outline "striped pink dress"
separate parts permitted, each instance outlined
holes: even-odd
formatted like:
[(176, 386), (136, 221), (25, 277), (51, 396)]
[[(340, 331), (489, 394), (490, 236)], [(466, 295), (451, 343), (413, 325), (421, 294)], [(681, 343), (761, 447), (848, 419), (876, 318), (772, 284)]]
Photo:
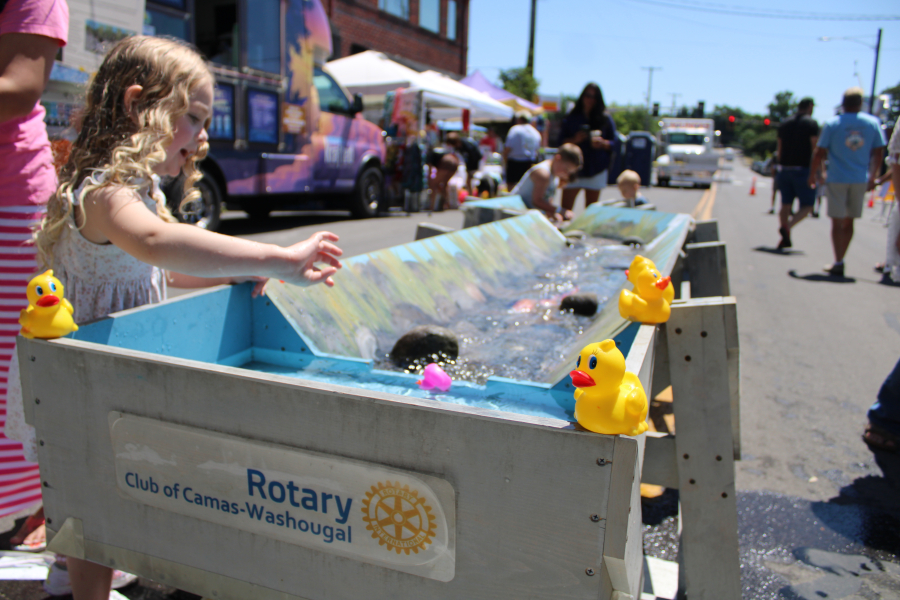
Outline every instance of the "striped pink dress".
[[(44, 205), (55, 190), (57, 185), (51, 149), (44, 123), (45, 109), (38, 103), (30, 114), (0, 123), (0, 531), (11, 529), (15, 518), (33, 512), (41, 500), (40, 478), (37, 464), (25, 460), (21, 444), (8, 439), (2, 434), (7, 414), (7, 394), (11, 358), (14, 351), (15, 338), (20, 328), (18, 321), (19, 311), (26, 306), (25, 287), (37, 268), (34, 247), (27, 244), (31, 236), (31, 226), (40, 223)], [(60, 0), (8, 0), (0, 14), (0, 45), (5, 34), (20, 33), (42, 36), (56, 40), (60, 47), (67, 43), (69, 14), (67, 2)]]

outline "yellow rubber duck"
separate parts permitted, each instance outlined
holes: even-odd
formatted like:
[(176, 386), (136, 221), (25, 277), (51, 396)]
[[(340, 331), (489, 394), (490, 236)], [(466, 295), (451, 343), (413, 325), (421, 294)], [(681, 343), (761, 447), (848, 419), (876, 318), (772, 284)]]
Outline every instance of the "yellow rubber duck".
[(626, 371), (625, 358), (610, 338), (601, 342), (588, 345), (582, 349), (574, 370), (570, 374), (575, 388), (575, 418), (579, 424), (590, 431), (611, 435), (621, 434), (635, 436), (645, 432), (649, 428), (646, 420), (648, 412), (648, 402), (642, 385), (636, 375)]
[(34, 338), (49, 339), (61, 337), (79, 329), (72, 317), (74, 310), (70, 302), (63, 297), (64, 288), (60, 281), (54, 277), (52, 270), (48, 270), (30, 280), (26, 290), (29, 306), (20, 312), (19, 322), (22, 326), (21, 335), (30, 339)]
[(657, 324), (666, 322), (669, 318), (671, 313), (670, 303), (663, 298), (666, 287), (671, 285), (671, 278), (661, 276), (658, 270), (654, 268), (644, 268), (639, 270), (635, 278), (635, 291), (622, 290), (619, 297), (619, 309), (621, 317), (646, 324)]
[[(643, 269), (650, 268), (658, 271), (654, 261), (642, 256), (638, 255), (634, 258), (629, 268), (625, 272), (628, 281), (636, 286), (638, 273)], [(671, 283), (664, 289), (663, 297), (670, 305), (674, 298), (674, 287)]]

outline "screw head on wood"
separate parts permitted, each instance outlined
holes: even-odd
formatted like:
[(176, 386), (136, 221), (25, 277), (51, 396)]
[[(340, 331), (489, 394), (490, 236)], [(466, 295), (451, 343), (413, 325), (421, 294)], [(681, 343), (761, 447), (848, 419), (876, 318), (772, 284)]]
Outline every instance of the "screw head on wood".
[(590, 576), (594, 576), (595, 574), (595, 570), (592, 568), (587, 568), (585, 571), (586, 575)]
[(590, 518), (592, 522), (598, 522), (601, 520), (598, 514), (592, 514), (590, 517)]
[(613, 464), (611, 460), (607, 460), (603, 458), (598, 458), (596, 462), (598, 466), (605, 466), (609, 464)]

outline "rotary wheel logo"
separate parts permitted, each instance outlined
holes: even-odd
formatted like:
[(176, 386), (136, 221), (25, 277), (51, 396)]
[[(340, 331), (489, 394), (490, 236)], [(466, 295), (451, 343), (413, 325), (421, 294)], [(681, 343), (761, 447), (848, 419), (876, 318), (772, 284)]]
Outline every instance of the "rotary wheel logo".
[(389, 481), (372, 487), (364, 499), (362, 509), (367, 525), (366, 529), (372, 532), (372, 537), (388, 550), (394, 550), (399, 554), (404, 551), (408, 556), (411, 551), (417, 554), (421, 550), (425, 550), (436, 534), (435, 518), (431, 507), (427, 505), (424, 498), (419, 498), (417, 491), (399, 483), (393, 483)]

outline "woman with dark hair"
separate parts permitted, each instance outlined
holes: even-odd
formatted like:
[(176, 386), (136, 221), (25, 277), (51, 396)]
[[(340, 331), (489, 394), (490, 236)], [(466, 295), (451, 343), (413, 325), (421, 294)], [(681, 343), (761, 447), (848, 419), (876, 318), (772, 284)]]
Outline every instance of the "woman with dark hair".
[(586, 207), (598, 201), (602, 189), (606, 187), (608, 171), (612, 157), (618, 150), (618, 138), (613, 120), (606, 112), (606, 108), (600, 88), (596, 83), (591, 82), (586, 85), (572, 110), (563, 121), (560, 136), (560, 144), (573, 143), (581, 149), (584, 158), (583, 167), (575, 179), (562, 190), (562, 207), (567, 210), (572, 210), (579, 190), (584, 189)]

